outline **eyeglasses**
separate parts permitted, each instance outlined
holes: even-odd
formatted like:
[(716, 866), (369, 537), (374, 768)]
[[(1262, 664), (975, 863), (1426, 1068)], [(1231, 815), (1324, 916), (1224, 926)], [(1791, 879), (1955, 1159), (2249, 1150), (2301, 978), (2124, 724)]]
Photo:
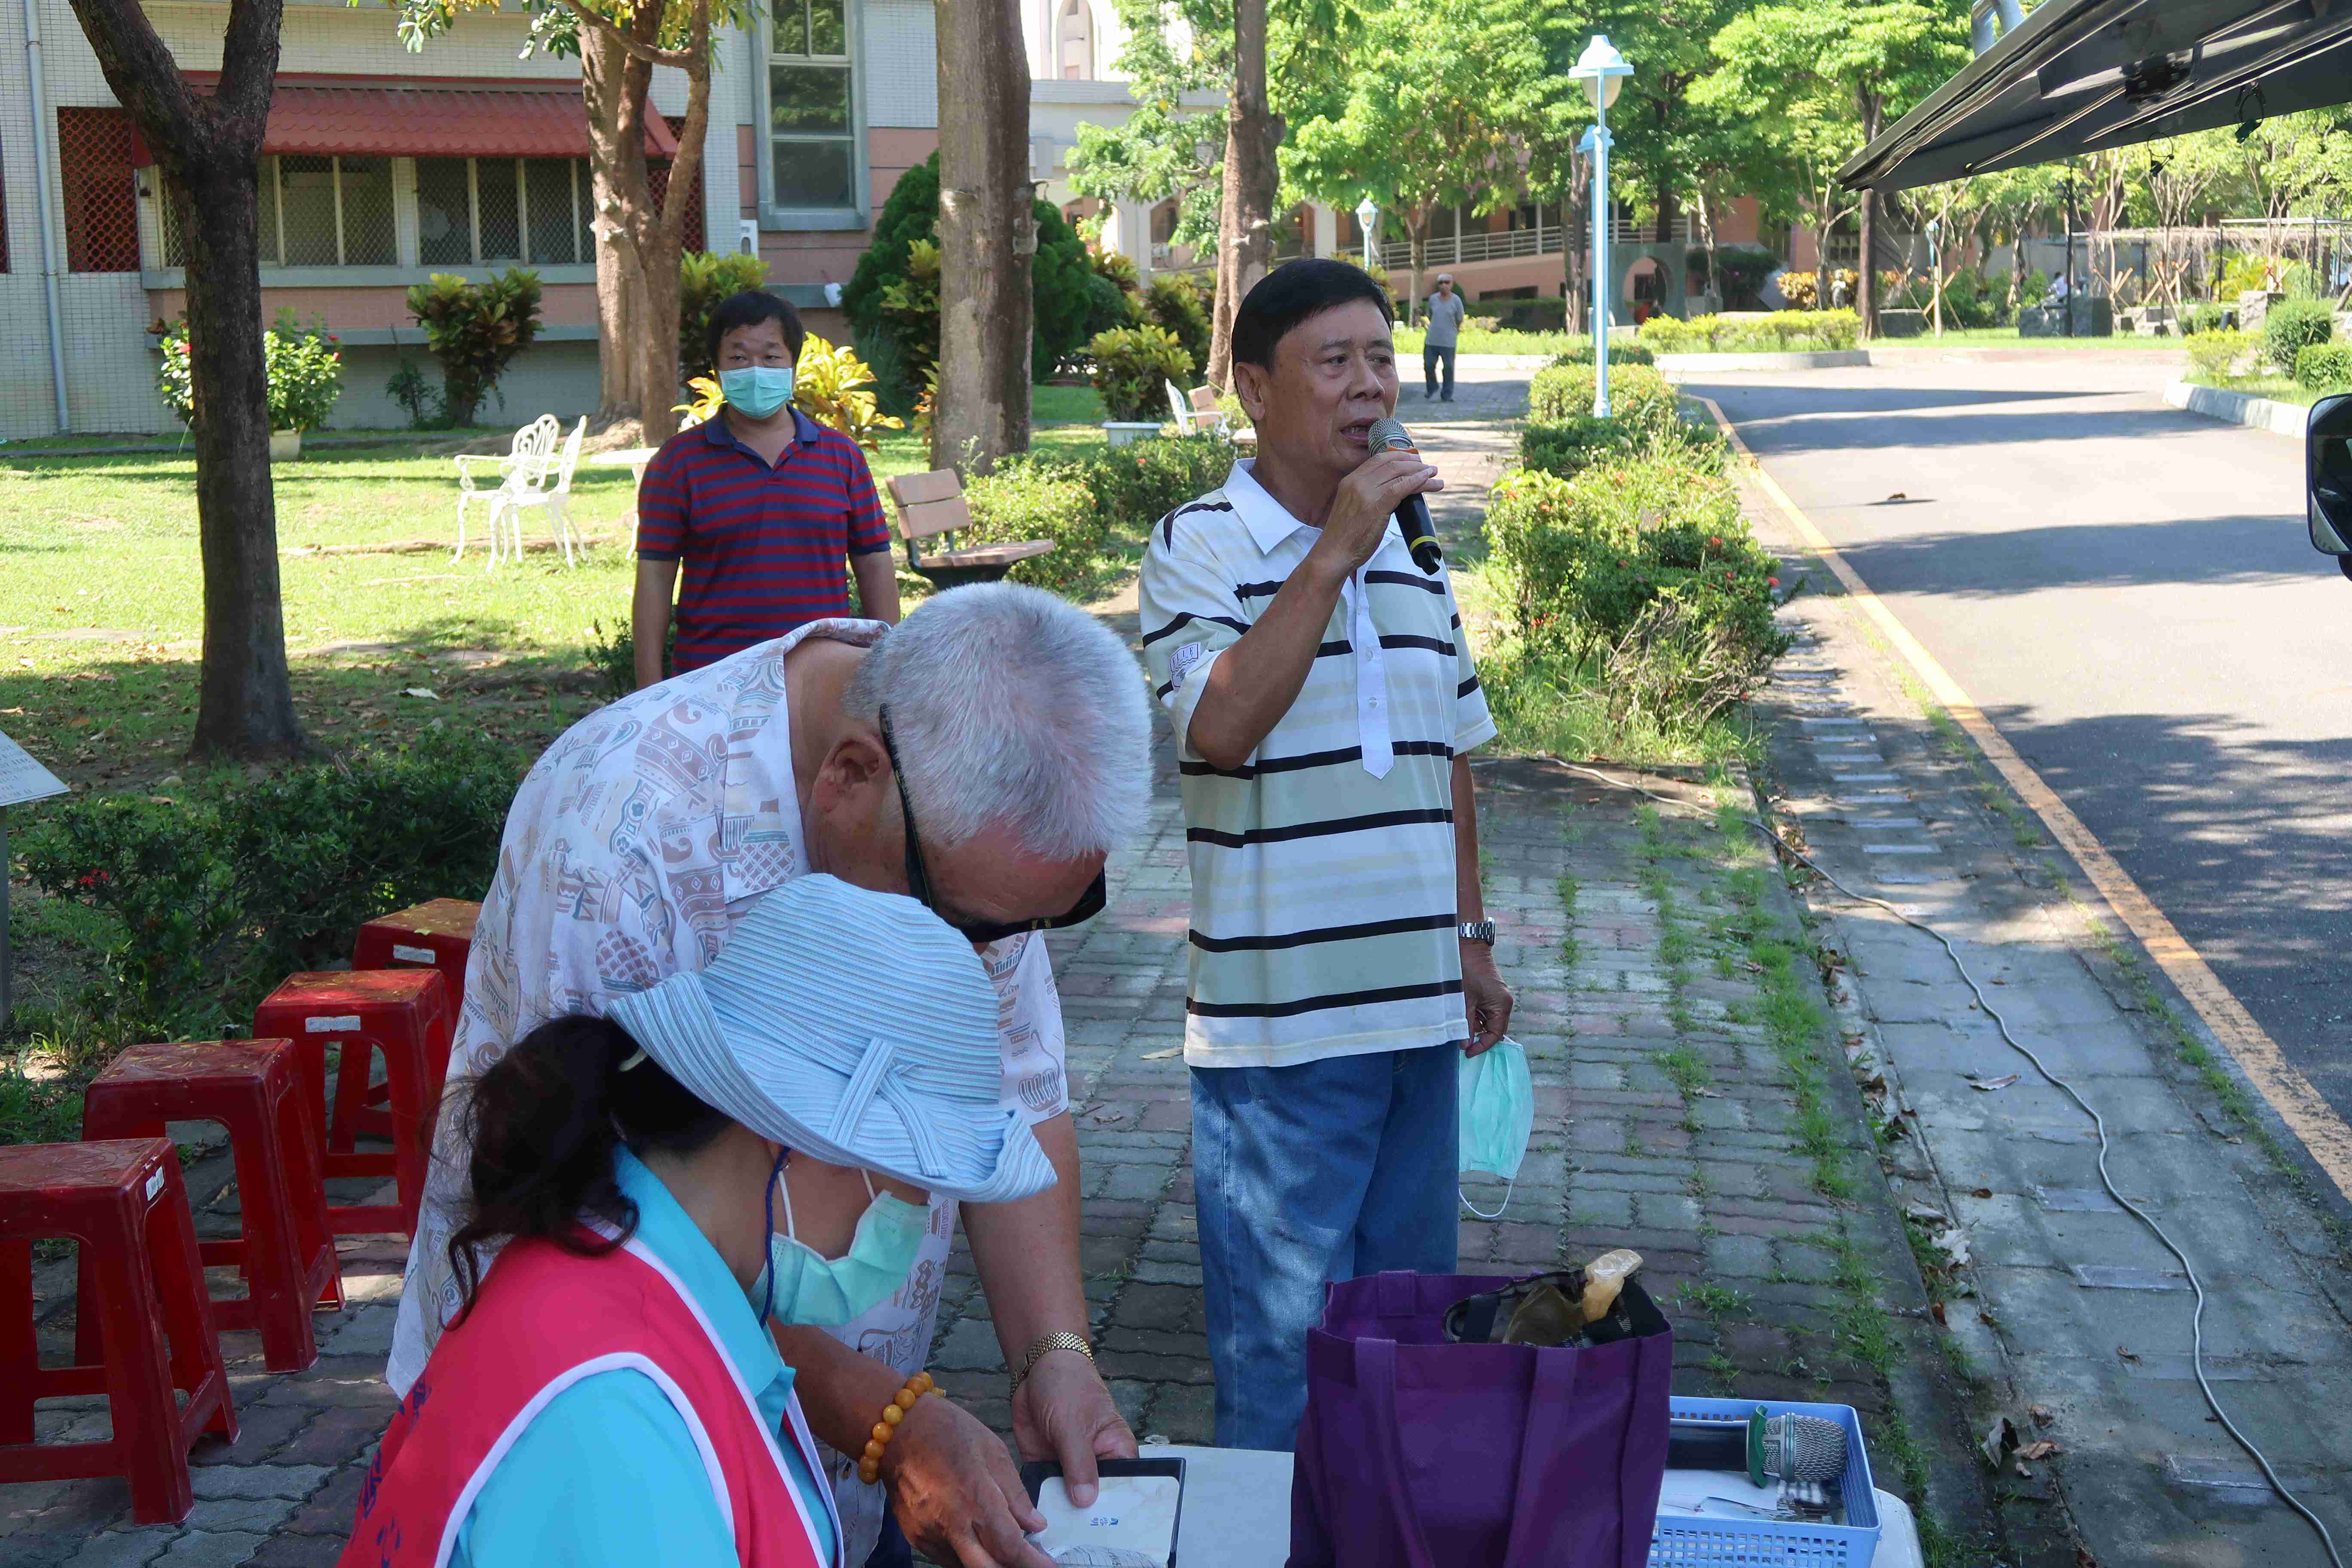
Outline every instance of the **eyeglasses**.
[(966, 922), (950, 918), (938, 908), (925, 865), (887, 706), (879, 710), (879, 729), (900, 798), (906, 847), (904, 867), (908, 894), (974, 943), (989, 943), (1028, 931), (1060, 929), (1083, 922), (1100, 913), (1107, 904), (1107, 876), (1099, 871), (1076, 905), (1062, 915), (1013, 922)]

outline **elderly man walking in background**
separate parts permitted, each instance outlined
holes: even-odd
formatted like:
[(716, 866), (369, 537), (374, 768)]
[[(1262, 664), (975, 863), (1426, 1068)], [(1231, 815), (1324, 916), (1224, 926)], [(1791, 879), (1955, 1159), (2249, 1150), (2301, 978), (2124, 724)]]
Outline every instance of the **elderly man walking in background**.
[(1457, 293), (1452, 274), (1440, 272), (1435, 281), (1435, 289), (1425, 303), (1423, 364), (1425, 387), (1424, 399), (1440, 395), (1440, 361), (1443, 368), (1442, 400), (1450, 403), (1454, 398), (1456, 353), (1461, 325), (1466, 317), (1466, 304)]
[[(1131, 655), (1115, 636), (1065, 600), (1000, 584), (941, 594), (895, 630), (870, 621), (824, 620), (625, 698), (574, 725), (538, 761), (517, 794), (473, 947), (451, 1068), (452, 1082), (478, 1072), (547, 1018), (590, 1011), (711, 962), (741, 916), (772, 889), (811, 871), (918, 899), (974, 942), (996, 987), (1005, 1104), (1025, 1113), (1060, 1179), (1035, 1197), (964, 1211), (969, 1243), (1013, 1378), (1012, 1419), (1024, 1455), (1058, 1460), (1089, 1502), (1097, 1457), (1132, 1455), (1136, 1447), (1093, 1365), (1078, 1261), (1078, 1161), (1064, 1078), (1058, 997), (1039, 930), (1086, 920), (1103, 907), (1105, 857), (1140, 827), (1149, 794), (1150, 721)], [(908, 1534), (934, 1560), (1050, 1568), (1022, 1533), (1040, 1526), (1005, 1447), (975, 1417), (946, 1400), (924, 1400), (906, 1415), (881, 1467), (904, 1531), (887, 1527), (883, 1489), (857, 1481), (856, 1462), (880, 1412), (928, 1355), (958, 1208), (935, 1198), (923, 1250), (904, 1286), (839, 1327), (778, 1331), (812, 1427), (841, 1457), (833, 1468), (850, 1565), (909, 1563)], [(405, 1395), (458, 1300), (446, 1245), (465, 1205), (467, 1156), (446, 1115), (399, 1310), (388, 1381)], [(845, 1029), (887, 1032), (845, 997)]]
[(1318, 1319), (1325, 1283), (1391, 1268), (1451, 1273), (1456, 1261), (1458, 1059), (1501, 1038), (1512, 1009), (1484, 918), (1468, 752), (1495, 734), (1446, 577), (1416, 565), (1390, 518), (1405, 497), (1443, 487), (1416, 452), (1370, 450), (1370, 426), (1393, 411), (1398, 387), (1387, 299), (1363, 270), (1335, 260), (1298, 260), (1276, 269), (1249, 291), (1232, 335), (1237, 390), (1259, 433), (1259, 456), (1236, 464), (1223, 489), (1172, 511), (1152, 532), (1139, 583), (1146, 660), (1179, 740), (1193, 897), (1185, 1056), (1192, 1071), (1195, 1191), (1220, 1445), (1288, 1450), (1304, 1405), (1306, 1333)]

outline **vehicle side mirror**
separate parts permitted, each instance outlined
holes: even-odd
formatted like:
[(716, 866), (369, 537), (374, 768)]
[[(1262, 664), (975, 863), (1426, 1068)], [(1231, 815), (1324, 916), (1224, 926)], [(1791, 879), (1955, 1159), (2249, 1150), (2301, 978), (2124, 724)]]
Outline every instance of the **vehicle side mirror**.
[(2336, 395), (2319, 399), (2311, 408), (2306, 428), (2307, 530), (2314, 549), (2336, 558), (2347, 576), (2352, 578), (2352, 395)]

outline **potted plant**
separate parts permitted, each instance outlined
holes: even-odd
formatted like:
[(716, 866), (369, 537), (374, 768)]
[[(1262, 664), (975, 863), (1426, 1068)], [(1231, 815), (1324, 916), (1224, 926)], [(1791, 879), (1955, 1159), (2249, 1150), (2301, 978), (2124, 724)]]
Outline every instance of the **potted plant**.
[(297, 328), (289, 313), (281, 311), (272, 331), (264, 335), (271, 429), (270, 452), (273, 462), (299, 457), (303, 431), (323, 426), (340, 396), (341, 373), (338, 341), (323, 331), (323, 322), (308, 329)]
[[(338, 342), (320, 325), (302, 328), (283, 310), (264, 338), (272, 461), (299, 458), (302, 432), (323, 425), (340, 396), (341, 372)], [(187, 326), (184, 319), (157, 332), (162, 358), (156, 386), (164, 402), (184, 423), (194, 425), (194, 414)]]
[(1094, 366), (1090, 380), (1102, 395), (1108, 418), (1104, 426), (1109, 446), (1118, 447), (1159, 434), (1162, 421), (1153, 416), (1166, 402), (1165, 386), (1192, 374), (1192, 357), (1175, 335), (1160, 326), (1142, 324), (1099, 332), (1088, 345)]

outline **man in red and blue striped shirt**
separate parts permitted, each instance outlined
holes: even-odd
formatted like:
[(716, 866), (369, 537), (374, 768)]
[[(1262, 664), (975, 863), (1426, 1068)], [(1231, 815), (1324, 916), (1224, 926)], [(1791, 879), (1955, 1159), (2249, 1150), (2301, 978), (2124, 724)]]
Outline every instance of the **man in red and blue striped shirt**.
[(792, 405), (792, 377), (804, 334), (793, 307), (762, 289), (734, 294), (713, 310), (709, 331), (712, 359), (727, 399), (714, 417), (671, 438), (648, 464), (638, 490), (637, 573), (632, 626), (638, 686), (664, 679), (663, 658), (676, 591), (675, 671), (696, 669), (814, 620), (853, 615), (845, 556), (867, 617), (896, 624), (899, 605), (888, 531), (864, 454), (846, 437), (814, 422)]

